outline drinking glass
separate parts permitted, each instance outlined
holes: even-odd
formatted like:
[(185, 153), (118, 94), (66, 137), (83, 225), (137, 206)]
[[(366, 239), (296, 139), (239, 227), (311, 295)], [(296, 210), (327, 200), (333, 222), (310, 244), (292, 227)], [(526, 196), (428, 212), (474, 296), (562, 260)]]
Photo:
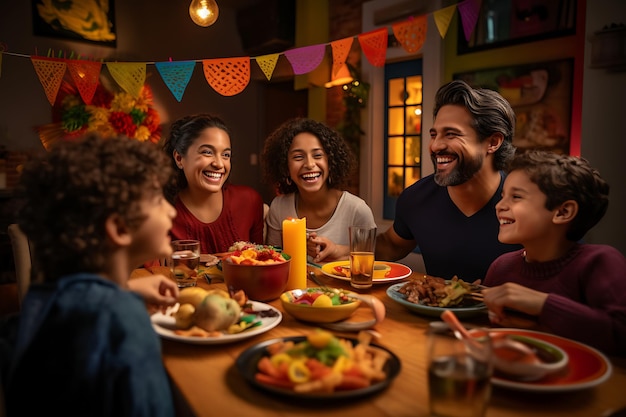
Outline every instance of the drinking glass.
[(350, 266), (350, 280), (351, 286), (357, 289), (367, 289), (372, 287), (374, 267), (374, 255), (377, 227), (349, 226)]
[(176, 240), (171, 243), (173, 251), (168, 263), (170, 267), (173, 276), (177, 282), (179, 288), (190, 287), (196, 286), (200, 255), (200, 242), (197, 240)]
[(460, 340), (452, 336), (450, 332), (443, 333), (431, 330), (428, 335), (428, 379), (430, 412), (432, 416), (441, 417), (484, 417), (491, 394), (491, 385), (490, 380), (493, 368), (492, 359), (492, 346), (488, 331), (481, 329), (473, 331), (473, 338), (469, 340)]

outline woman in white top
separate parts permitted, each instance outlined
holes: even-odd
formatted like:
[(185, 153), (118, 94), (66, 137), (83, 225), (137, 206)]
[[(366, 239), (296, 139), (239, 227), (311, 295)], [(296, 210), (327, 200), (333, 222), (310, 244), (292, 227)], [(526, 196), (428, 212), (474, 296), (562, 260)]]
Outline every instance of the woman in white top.
[(272, 202), (266, 219), (267, 229), (267, 245), (282, 246), (282, 221), (288, 218), (306, 218), (306, 225), (309, 238), (307, 249), (314, 262), (325, 262), (349, 258), (348, 226), (355, 225), (376, 227), (372, 211), (362, 199), (341, 189), (346, 183), (354, 167), (354, 157), (349, 146), (337, 132), (320, 122), (305, 118), (296, 118), (287, 121), (279, 127), (266, 139), (262, 159), (266, 181), (276, 187), (278, 194)]

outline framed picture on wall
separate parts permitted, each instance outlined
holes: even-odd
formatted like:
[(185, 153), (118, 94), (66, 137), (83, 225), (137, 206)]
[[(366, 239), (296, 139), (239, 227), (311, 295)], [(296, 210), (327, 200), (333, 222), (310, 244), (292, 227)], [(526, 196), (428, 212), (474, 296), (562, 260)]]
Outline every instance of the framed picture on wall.
[(488, 88), (499, 92), (511, 105), (516, 114), (516, 127), (513, 143), (520, 152), (530, 149), (543, 149), (562, 154), (570, 154), (570, 139), (572, 104), (573, 72), (573, 59), (555, 61), (473, 71), (455, 74), (453, 78), (463, 80), (475, 87)]
[(457, 46), (459, 55), (500, 47), (510, 46), (516, 44), (541, 40), (550, 38), (570, 35), (575, 33), (576, 11), (576, 0), (547, 1), (543, 0), (483, 0), (475, 28), (469, 40), (466, 40), (459, 18), (459, 25)]
[(84, 0), (64, 1), (60, 2), (47, 0), (32, 0), (33, 27), (34, 35), (86, 42), (107, 46), (115, 47), (117, 38), (115, 28), (114, 0)]

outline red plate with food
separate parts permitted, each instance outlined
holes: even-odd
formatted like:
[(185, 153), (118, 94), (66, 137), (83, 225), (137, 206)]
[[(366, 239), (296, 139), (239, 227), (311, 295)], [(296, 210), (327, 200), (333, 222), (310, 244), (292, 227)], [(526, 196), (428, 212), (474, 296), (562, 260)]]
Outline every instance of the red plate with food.
[(561, 371), (546, 376), (538, 380), (530, 381), (516, 381), (497, 376), (492, 377), (492, 383), (497, 386), (526, 391), (547, 392), (557, 392), (581, 390), (595, 386), (607, 380), (612, 372), (612, 367), (607, 357), (597, 350), (584, 344), (563, 337), (541, 332), (519, 329), (493, 329), (494, 332), (520, 336), (530, 337), (542, 340), (557, 346), (567, 353), (569, 360), (567, 366)]
[[(413, 271), (405, 265), (399, 263), (382, 261), (375, 261), (374, 270), (373, 284), (388, 284), (388, 283), (402, 280), (410, 276)], [(324, 264), (321, 269), (324, 274), (330, 277), (346, 281), (350, 281), (350, 261), (337, 261)]]

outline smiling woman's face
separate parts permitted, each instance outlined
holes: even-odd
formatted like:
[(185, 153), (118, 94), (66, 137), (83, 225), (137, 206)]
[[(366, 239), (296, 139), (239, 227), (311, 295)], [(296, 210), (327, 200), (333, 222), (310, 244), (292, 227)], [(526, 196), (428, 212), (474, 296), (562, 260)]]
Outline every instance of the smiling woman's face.
[(329, 175), (328, 168), (329, 170), (328, 158), (319, 139), (311, 133), (303, 132), (295, 136), (290, 147), (288, 157), (289, 174), (291, 179), (297, 186), (301, 193), (305, 191), (312, 192), (317, 191), (325, 185)]
[(196, 138), (188, 149), (185, 155), (181, 155), (174, 151), (174, 156), (178, 167), (183, 169), (190, 190), (203, 190), (211, 192), (219, 192), (230, 174), (231, 168), (231, 143), (229, 135), (223, 130), (215, 127), (210, 127), (201, 132), (200, 136)]

